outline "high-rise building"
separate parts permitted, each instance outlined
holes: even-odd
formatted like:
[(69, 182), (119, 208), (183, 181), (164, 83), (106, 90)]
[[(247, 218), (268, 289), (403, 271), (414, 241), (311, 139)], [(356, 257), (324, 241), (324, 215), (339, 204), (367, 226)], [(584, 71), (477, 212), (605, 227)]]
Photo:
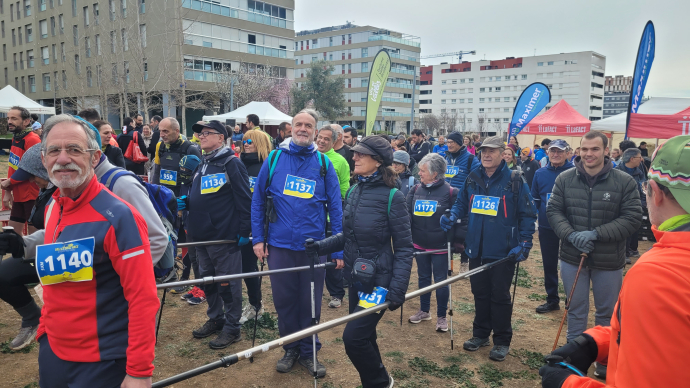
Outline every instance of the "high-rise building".
[(420, 82), (420, 115), (423, 120), (424, 114), (433, 114), (443, 124), (441, 130), (475, 131), (485, 133), (498, 133), (506, 131), (512, 117), (514, 107), (522, 91), (532, 82), (541, 82), (549, 86), (552, 97), (545, 111), (563, 98), (582, 115), (593, 121), (601, 119), (604, 94), (604, 77), (606, 61), (605, 56), (592, 51), (525, 57), (511, 57), (501, 60), (484, 60), (454, 64), (443, 63), (439, 65), (421, 67)]
[(620, 93), (629, 93), (632, 86), (632, 76), (628, 76), (616, 75), (615, 77), (609, 76), (605, 76), (605, 92)]
[(29, 97), (48, 107), (55, 105), (64, 112), (73, 112), (88, 107), (95, 107), (117, 128), (123, 116), (136, 112), (184, 117), (187, 124), (200, 120), (206, 110), (220, 110), (220, 102), (204, 94), (215, 90), (217, 73), (237, 71), (241, 64), (249, 68), (269, 66), (275, 69), (275, 77), (294, 78), (294, 0), (275, 0), (271, 2), (248, 0), (22, 0), (14, 1), (0, 0), (0, 25), (3, 49), (3, 76), (0, 85), (10, 84)]
[[(358, 26), (348, 23), (343, 25), (298, 32), (295, 41), (295, 81), (298, 87), (306, 80), (307, 71), (312, 61), (327, 60), (336, 67), (332, 77), (341, 77), (345, 86), (345, 98), (348, 114), (336, 120), (341, 124), (347, 124), (360, 129), (364, 128), (368, 81), (373, 59), (380, 49), (387, 50), (391, 58), (391, 70), (385, 87), (375, 130), (385, 128), (390, 132), (408, 131), (412, 109), (414, 75), (420, 65), (420, 38), (372, 26)], [(416, 116), (419, 102), (417, 85), (414, 107)]]

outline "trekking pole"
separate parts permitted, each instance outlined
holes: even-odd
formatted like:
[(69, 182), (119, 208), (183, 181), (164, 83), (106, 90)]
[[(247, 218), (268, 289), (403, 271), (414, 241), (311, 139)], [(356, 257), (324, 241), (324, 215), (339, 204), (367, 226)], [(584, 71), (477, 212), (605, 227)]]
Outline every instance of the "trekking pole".
[[(311, 276), (311, 301), (312, 323), (312, 327), (317, 326), (316, 312), (315, 305), (315, 276), (314, 261), (318, 259), (318, 254), (312, 258), (308, 258), (310, 262)], [(317, 388), (319, 383), (317, 381), (318, 377), (317, 365), (316, 352), (316, 337), (317, 335), (316, 332), (312, 335), (313, 357), (313, 365), (314, 387)], [(311, 247), (314, 243), (314, 240), (310, 238), (306, 240), (306, 244)]]
[(519, 269), (520, 262), (518, 262), (516, 266), (516, 270), (514, 283), (513, 296), (511, 304), (512, 307), (514, 304), (516, 292), (517, 283), (518, 279)]
[[(453, 228), (451, 228), (447, 233), (448, 275), (449, 279), (453, 274), (453, 266), (451, 245), (454, 237)], [(451, 346), (451, 350), (455, 349), (454, 348), (453, 323), (453, 315), (452, 292), (452, 284), (448, 283), (449, 293), (449, 303), (448, 314), (450, 317), (450, 328)], [(446, 209), (445, 214), (450, 220), (450, 209)]]
[(576, 275), (575, 280), (572, 287), (568, 298), (565, 305), (565, 310), (561, 321), (559, 327), (556, 338), (553, 345), (552, 352), (556, 350), (561, 332), (571, 303), (575, 288), (577, 284), (581, 270), (583, 266), (584, 262), (587, 257), (587, 253), (583, 252), (582, 251), (580, 263)]
[[(257, 307), (255, 307), (255, 315), (253, 332), (252, 341), (252, 348), (254, 347), (255, 343), (258, 321), (258, 311), (259, 313), (261, 307), (262, 301), (260, 301), (260, 305)], [(263, 272), (264, 266), (264, 260), (262, 257), (261, 263), (260, 272)], [(260, 276), (259, 279), (259, 291), (261, 290), (262, 278), (264, 276)], [(252, 355), (249, 359), (250, 363), (254, 361), (253, 357)], [(264, 244), (264, 248), (266, 251), (267, 247), (267, 244)]]
[(158, 335), (161, 322), (163, 307), (164, 307), (167, 291), (167, 287), (164, 291), (161, 303), (158, 320), (156, 328), (155, 338), (156, 337), (155, 345), (157, 345)]

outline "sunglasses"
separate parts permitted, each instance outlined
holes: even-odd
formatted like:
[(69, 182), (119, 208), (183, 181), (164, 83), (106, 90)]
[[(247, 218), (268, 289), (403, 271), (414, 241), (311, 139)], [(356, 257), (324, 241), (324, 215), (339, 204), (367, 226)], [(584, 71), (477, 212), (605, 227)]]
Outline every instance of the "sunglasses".
[(244, 140), (242, 141), (243, 145), (244, 145), (251, 144), (249, 145), (253, 144), (253, 143), (252, 139), (246, 139), (248, 140)]

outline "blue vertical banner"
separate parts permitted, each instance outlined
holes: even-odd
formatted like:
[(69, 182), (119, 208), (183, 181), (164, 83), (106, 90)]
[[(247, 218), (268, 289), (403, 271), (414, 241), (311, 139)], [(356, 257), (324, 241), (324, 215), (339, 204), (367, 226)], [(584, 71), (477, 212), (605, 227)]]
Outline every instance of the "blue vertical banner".
[(631, 112), (636, 114), (641, 104), (644, 92), (654, 58), (655, 52), (655, 29), (651, 20), (646, 23), (640, 42), (636, 59), (635, 69), (633, 75), (630, 99), (629, 104), (626, 121), (626, 130), (625, 139), (628, 138), (627, 134), (631, 116)]
[(508, 142), (511, 136), (516, 136), (538, 114), (551, 100), (551, 96), (550, 91), (546, 85), (539, 82), (535, 82), (526, 87), (518, 99), (514, 109), (514, 113), (510, 123)]

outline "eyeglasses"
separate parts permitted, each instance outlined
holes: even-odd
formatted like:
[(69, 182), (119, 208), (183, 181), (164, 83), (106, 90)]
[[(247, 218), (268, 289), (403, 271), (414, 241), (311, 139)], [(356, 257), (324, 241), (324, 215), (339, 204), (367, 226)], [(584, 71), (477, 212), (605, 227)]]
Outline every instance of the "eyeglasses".
[(216, 135), (220, 135), (222, 133), (217, 132), (207, 131), (203, 131), (198, 134), (198, 137), (206, 137), (212, 134)]
[(66, 151), (69, 156), (78, 157), (83, 155), (88, 152), (98, 151), (95, 149), (82, 149), (76, 146), (71, 146), (66, 148), (50, 147), (46, 149), (42, 150), (43, 156), (49, 156), (54, 158), (59, 156), (63, 152), (61, 151)]
[(245, 145), (249, 144), (249, 145), (253, 144), (253, 143), (252, 139), (246, 139), (248, 140), (244, 140), (242, 141), (243, 145)]

